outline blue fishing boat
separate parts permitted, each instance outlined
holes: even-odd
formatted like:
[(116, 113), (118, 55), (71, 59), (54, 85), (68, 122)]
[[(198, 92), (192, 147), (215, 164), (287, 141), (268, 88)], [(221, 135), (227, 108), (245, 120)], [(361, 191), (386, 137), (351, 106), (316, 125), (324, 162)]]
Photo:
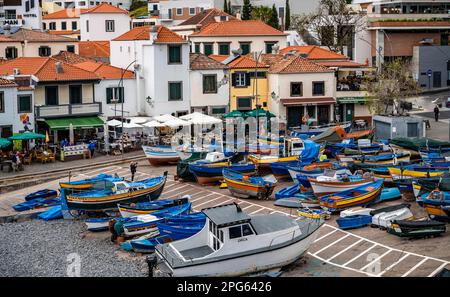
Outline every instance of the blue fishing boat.
[(25, 196), (25, 200), (27, 201), (36, 199), (40, 198), (49, 199), (56, 198), (58, 195), (57, 191), (48, 189), (43, 189), (45, 190), (40, 190), (29, 194)]
[(64, 195), (69, 209), (92, 211), (116, 209), (118, 203), (132, 203), (155, 200), (158, 199), (162, 192), (167, 178), (167, 170), (163, 176), (133, 182), (119, 181), (113, 182), (114, 186), (110, 189), (100, 190), (89, 190)]
[(171, 146), (167, 146), (161, 145), (159, 146), (142, 146), (142, 148), (149, 163), (154, 166), (157, 166), (165, 164), (175, 164), (180, 160), (180, 156)]
[(121, 181), (125, 180), (123, 178), (107, 174), (102, 173), (94, 177), (75, 181), (65, 182), (59, 182), (60, 188), (69, 190), (86, 190), (95, 188), (98, 189), (105, 189), (113, 186), (113, 182)]
[(213, 162), (213, 163), (202, 160), (199, 160), (189, 164), (189, 169), (191, 173), (195, 176), (198, 183), (201, 184), (208, 184), (218, 182), (223, 180), (223, 169), (226, 168), (233, 171), (245, 174), (251, 174), (255, 173), (256, 169), (256, 165), (251, 162), (243, 162), (232, 164), (227, 160), (220, 162)]
[(245, 175), (227, 169), (223, 169), (223, 175), (228, 188), (232, 195), (237, 197), (244, 198), (255, 197), (259, 199), (268, 199), (272, 193), (274, 189), (277, 184), (277, 180), (273, 177), (257, 177)]
[(296, 167), (300, 165), (298, 164), (302, 164), (300, 161), (296, 160), (297, 161), (281, 162), (275, 162), (270, 164), (270, 168), (273, 174), (278, 178), (283, 178), (290, 177), (289, 171), (288, 167), (293, 166), (291, 167)]
[(380, 202), (387, 201), (389, 201), (402, 198), (401, 197), (401, 193), (398, 187), (392, 187), (390, 188), (383, 188), (379, 199)]
[(128, 251), (133, 251), (137, 253), (151, 253), (155, 251), (155, 247), (159, 244), (168, 243), (173, 241), (171, 237), (167, 235), (163, 235), (153, 238), (143, 239), (137, 240), (133, 240), (120, 243), (121, 248)]
[(38, 217), (40, 219), (47, 221), (52, 220), (59, 219), (63, 217), (61, 205), (57, 205), (53, 207), (44, 212), (39, 214)]
[(366, 226), (371, 224), (372, 222), (372, 217), (369, 215), (353, 215), (351, 216), (341, 217), (336, 220), (337, 224), (338, 224), (339, 228), (344, 230), (358, 228)]
[(53, 198), (49, 199), (43, 198), (36, 198), (38, 199), (29, 200), (18, 204), (13, 206), (14, 210), (19, 212), (38, 208), (43, 208), (57, 205), (61, 204), (61, 202), (60, 198)]
[(408, 152), (409, 153), (391, 153), (383, 154), (372, 156), (360, 155), (362, 156), (354, 156), (353, 158), (355, 162), (360, 162), (370, 164), (394, 164), (394, 165), (398, 162), (409, 162), (410, 160), (410, 155), (412, 155)]
[(421, 195), (423, 206), (431, 219), (439, 220), (450, 221), (450, 192), (438, 190), (434, 190), (428, 194)]
[(161, 200), (150, 201), (146, 202), (130, 203), (120, 203), (117, 205), (120, 213), (122, 217), (130, 217), (145, 214), (150, 214), (156, 211), (171, 207), (188, 203), (191, 197), (190, 195), (186, 195), (180, 198)]
[(170, 237), (173, 241), (182, 239), (190, 237), (194, 235), (202, 230), (204, 226), (204, 222), (202, 223), (186, 225), (185, 224), (179, 225), (172, 225), (164, 223), (157, 223), (158, 229), (161, 235), (166, 235)]

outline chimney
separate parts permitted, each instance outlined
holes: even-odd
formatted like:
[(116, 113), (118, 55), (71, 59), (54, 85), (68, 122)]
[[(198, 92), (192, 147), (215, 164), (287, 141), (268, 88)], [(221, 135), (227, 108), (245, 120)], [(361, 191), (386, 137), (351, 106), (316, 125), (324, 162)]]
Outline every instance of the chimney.
[(278, 54), (279, 52), (279, 46), (280, 45), (276, 44), (272, 47), (272, 54)]
[(58, 61), (59, 62), (55, 62), (55, 67), (56, 73), (61, 74), (59, 73), (63, 73), (63, 70), (62, 63)]
[(18, 68), (14, 68), (13, 71), (13, 75), (16, 76), (20, 74), (20, 69)]
[(150, 32), (149, 37), (152, 45), (156, 40), (158, 35), (158, 28), (155, 26), (151, 26), (150, 28)]
[(236, 12), (236, 16), (235, 16), (237, 20), (241, 20), (241, 13), (240, 12)]

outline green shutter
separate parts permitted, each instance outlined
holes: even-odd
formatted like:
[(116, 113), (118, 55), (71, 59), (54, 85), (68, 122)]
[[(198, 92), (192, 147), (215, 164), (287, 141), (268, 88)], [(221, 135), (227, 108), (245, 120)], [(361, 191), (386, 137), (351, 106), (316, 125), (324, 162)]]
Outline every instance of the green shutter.
[(169, 46), (169, 63), (181, 63), (181, 47), (179, 46)]
[(182, 99), (181, 94), (181, 83), (176, 82), (174, 83), (169, 83), (169, 100), (180, 100)]
[(106, 90), (106, 94), (107, 104), (110, 104), (113, 97), (113, 88), (107, 88)]

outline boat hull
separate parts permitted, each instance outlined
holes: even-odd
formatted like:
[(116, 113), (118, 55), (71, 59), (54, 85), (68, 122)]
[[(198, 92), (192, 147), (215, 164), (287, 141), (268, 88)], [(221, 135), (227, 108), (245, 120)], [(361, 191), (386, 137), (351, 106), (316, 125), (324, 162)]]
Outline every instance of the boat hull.
[(322, 196), (334, 193), (352, 189), (356, 187), (365, 185), (373, 182), (373, 179), (355, 182), (350, 182), (328, 181), (319, 181), (310, 178), (309, 181), (316, 197), (322, 197)]
[(252, 198), (252, 197), (260, 199), (265, 199), (269, 197), (273, 192), (275, 185), (269, 186), (258, 186), (240, 182), (225, 178), (226, 183), (228, 188), (233, 196), (241, 198)]
[(198, 183), (202, 185), (205, 185), (219, 182), (223, 180), (223, 169), (226, 168), (241, 173), (251, 175), (255, 173), (256, 168), (254, 164), (250, 163), (249, 165), (241, 165), (243, 166), (233, 164), (229, 165), (228, 164), (218, 165), (214, 166), (214, 164), (200, 166), (195, 164), (190, 165), (189, 169), (195, 177)]
[(158, 146), (154, 147), (146, 146), (141, 147), (143, 148), (145, 155), (150, 164), (154, 166), (158, 166), (168, 164), (176, 164), (181, 159), (178, 153), (175, 151), (169, 146)]

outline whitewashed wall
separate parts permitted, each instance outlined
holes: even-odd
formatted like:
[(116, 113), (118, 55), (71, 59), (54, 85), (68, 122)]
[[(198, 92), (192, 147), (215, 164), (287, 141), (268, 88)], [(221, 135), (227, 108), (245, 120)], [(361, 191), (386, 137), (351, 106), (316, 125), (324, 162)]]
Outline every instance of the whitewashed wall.
[[(81, 41), (96, 41), (111, 40), (121, 35), (130, 30), (131, 19), (129, 15), (120, 13), (86, 13), (80, 15), (80, 37)], [(114, 32), (106, 32), (105, 20), (115, 20), (115, 25)], [(89, 21), (89, 31), (87, 31), (87, 25), (86, 21)]]

